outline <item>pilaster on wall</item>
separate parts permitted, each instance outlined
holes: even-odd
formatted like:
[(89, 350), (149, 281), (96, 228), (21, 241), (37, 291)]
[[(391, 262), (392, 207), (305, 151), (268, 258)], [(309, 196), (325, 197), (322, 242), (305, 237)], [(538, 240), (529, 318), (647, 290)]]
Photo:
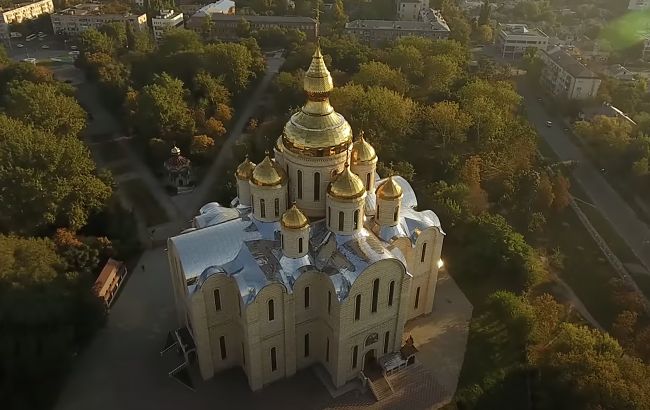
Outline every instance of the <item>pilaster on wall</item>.
[(409, 275), (405, 275), (401, 286), (399, 302), (398, 315), (395, 332), (395, 336), (393, 339), (392, 351), (395, 352), (401, 348), (403, 336), (404, 327), (408, 319), (410, 308), (410, 293), (412, 277)]
[(295, 304), (295, 298), (293, 292), (292, 294), (286, 293), (284, 296), (284, 324), (285, 364), (286, 377), (290, 377), (296, 373), (296, 354), (297, 354), (295, 338)]
[(428, 276), (427, 290), (426, 293), (425, 310), (424, 314), (430, 314), (432, 311), (434, 302), (438, 276), (439, 271), (438, 262), (441, 258), (441, 254), (443, 243), (444, 235), (439, 229), (436, 233), (434, 245), (434, 252), (431, 264), (430, 272)]
[(262, 361), (264, 358), (261, 346), (259, 322), (258, 316), (259, 316), (258, 306), (254, 306), (257, 308), (255, 312), (251, 312), (247, 307), (246, 312), (246, 321), (244, 325), (248, 330), (247, 333), (247, 337), (244, 342), (247, 346), (247, 348), (249, 359), (247, 362), (247, 374), (250, 388), (254, 391), (260, 390), (263, 386), (263, 378)]
[(204, 298), (200, 292), (191, 298), (191, 311), (190, 320), (192, 321), (191, 326), (198, 357), (200, 372), (203, 379), (206, 380), (214, 376), (214, 363), (212, 355), (212, 349), (211, 345)]

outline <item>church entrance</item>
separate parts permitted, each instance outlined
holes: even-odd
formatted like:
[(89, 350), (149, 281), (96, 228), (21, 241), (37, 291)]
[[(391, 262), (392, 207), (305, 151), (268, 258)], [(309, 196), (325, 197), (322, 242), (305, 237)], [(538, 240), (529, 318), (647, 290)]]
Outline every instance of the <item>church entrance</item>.
[(361, 370), (368, 370), (372, 368), (376, 365), (376, 360), (374, 348), (365, 353), (363, 363), (363, 369)]

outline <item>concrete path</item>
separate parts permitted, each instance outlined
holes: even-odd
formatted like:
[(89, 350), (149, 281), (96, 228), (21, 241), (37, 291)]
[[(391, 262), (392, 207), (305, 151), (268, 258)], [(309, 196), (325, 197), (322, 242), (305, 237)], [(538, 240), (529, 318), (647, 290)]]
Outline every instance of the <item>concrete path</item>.
[[(608, 183), (600, 172), (571, 140), (557, 119), (550, 118), (541, 104), (536, 101), (537, 94), (522, 82), (519, 92), (524, 96), (528, 118), (536, 128), (539, 134), (562, 161), (577, 160), (579, 164), (573, 172), (573, 176), (588, 196), (590, 200), (610, 223), (615, 231), (621, 236), (637, 257), (650, 270), (650, 228), (638, 217), (634, 211)], [(556, 124), (549, 128), (545, 125), (547, 120), (555, 120)]]
[(284, 57), (276, 56), (267, 59), (267, 68), (264, 76), (255, 89), (249, 98), (249, 103), (244, 107), (242, 111), (237, 113), (238, 118), (235, 124), (231, 128), (228, 137), (219, 153), (211, 165), (205, 176), (198, 186), (189, 194), (175, 196), (174, 200), (183, 213), (186, 218), (190, 218), (196, 215), (198, 209), (206, 203), (211, 201), (213, 193), (209, 191), (215, 186), (216, 180), (220, 175), (222, 169), (232, 157), (232, 148), (241, 135), (249, 120), (267, 89), (273, 79), (277, 74), (284, 61)]

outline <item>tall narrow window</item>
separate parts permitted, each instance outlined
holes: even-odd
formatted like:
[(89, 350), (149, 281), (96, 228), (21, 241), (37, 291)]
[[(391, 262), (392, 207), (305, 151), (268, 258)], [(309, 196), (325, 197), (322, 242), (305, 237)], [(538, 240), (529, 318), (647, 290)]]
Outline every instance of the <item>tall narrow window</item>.
[(280, 202), (279, 198), (275, 198), (274, 202), (275, 212), (275, 217), (277, 217), (279, 216), (280, 208)]
[(297, 172), (297, 195), (298, 199), (302, 199), (302, 172), (303, 171), (299, 170)]
[(375, 279), (373, 282), (372, 299), (372, 305), (371, 310), (373, 313), (378, 311), (377, 310), (378, 299), (379, 287), (379, 279)]
[(277, 368), (276, 348), (274, 347), (272, 347), (270, 352), (271, 360), (271, 370), (276, 372)]
[(251, 200), (250, 200), (252, 211), (253, 213), (255, 209), (254, 205), (255, 203), (253, 195), (251, 195)]
[(280, 233), (281, 245), (281, 247), (284, 251), (285, 247), (284, 242), (284, 237), (282, 233)]
[(331, 207), (328, 207), (328, 226), (332, 227), (331, 216)]
[(344, 212), (340, 211), (339, 214), (338, 222), (339, 228), (338, 226), (339, 231), (343, 231), (344, 229), (344, 224), (345, 220), (344, 216)]
[(271, 298), (268, 302), (268, 319), (269, 321), (273, 321), (274, 319), (274, 300), (272, 299)]
[(306, 333), (304, 337), (304, 357), (309, 357), (309, 333)]
[(361, 300), (361, 296), (360, 294), (356, 296), (355, 301), (355, 313), (354, 320), (359, 320), (360, 318)]
[(226, 349), (225, 336), (220, 336), (219, 342), (220, 344), (220, 350), (221, 358), (222, 360), (226, 359), (227, 355)]
[(414, 308), (417, 309), (419, 305), (420, 287), (417, 287), (416, 292), (415, 300), (414, 304)]
[(353, 369), (357, 367), (357, 363), (358, 347), (356, 344), (353, 348), (352, 363), (352, 367)]
[(242, 354), (242, 363), (245, 367), (246, 363), (245, 348), (243, 343), (241, 344)]
[(423, 243), (421, 255), (421, 263), (423, 263), (425, 261), (427, 246), (427, 242)]
[(388, 306), (392, 306), (393, 302), (394, 292), (395, 282), (393, 281), (391, 281), (389, 285), (388, 305)]
[(366, 190), (370, 190), (371, 174), (372, 173), (367, 173), (366, 178)]
[(260, 199), (260, 216), (263, 218), (265, 218), (265, 201), (264, 199)]
[(384, 343), (383, 352), (385, 355), (388, 351), (389, 340), (390, 336), (390, 332), (388, 331), (386, 333), (385, 331)]
[(220, 311), (222, 307), (221, 306), (220, 290), (219, 289), (215, 289), (214, 292), (214, 297), (215, 309), (216, 311)]
[(331, 291), (328, 291), (328, 306), (327, 304), (328, 308), (327, 307), (328, 311), (328, 314), (331, 314), (331, 298), (332, 300), (331, 295), (332, 297)]
[(326, 353), (325, 358), (326, 362), (329, 362), (329, 355), (330, 345), (329, 338), (327, 338), (326, 341)]
[(321, 173), (317, 172), (314, 175), (314, 201), (319, 201), (320, 199), (320, 174)]
[(360, 212), (358, 209), (354, 211), (354, 221), (353, 219), (354, 228), (352, 229), (358, 229), (359, 223)]
[(241, 301), (238, 300), (237, 302), (238, 304), (238, 313), (241, 318), (242, 313), (241, 308)]
[(303, 252), (303, 238), (299, 238), (298, 241), (298, 252), (301, 253)]
[(397, 222), (399, 213), (399, 207), (395, 207), (394, 214), (394, 222)]
[(310, 289), (308, 285), (304, 290), (304, 306), (305, 308), (309, 308), (310, 304)]

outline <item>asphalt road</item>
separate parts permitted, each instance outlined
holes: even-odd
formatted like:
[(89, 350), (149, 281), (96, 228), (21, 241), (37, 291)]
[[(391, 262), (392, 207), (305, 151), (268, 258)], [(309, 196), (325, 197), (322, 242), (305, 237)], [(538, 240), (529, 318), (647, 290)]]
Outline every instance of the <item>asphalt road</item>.
[[(536, 128), (539, 134), (562, 161), (571, 160), (577, 160), (579, 164), (573, 171), (573, 176), (588, 196), (590, 201), (610, 223), (612, 227), (624, 240), (646, 268), (650, 270), (650, 229), (636, 214), (613, 188), (609, 184), (601, 174), (600, 170), (593, 166), (589, 159), (583, 154), (581, 148), (575, 145), (564, 131), (560, 119), (551, 117), (537, 100), (538, 94), (526, 85), (520, 84), (519, 91), (524, 98), (528, 117), (530, 121)], [(545, 125), (548, 120), (555, 121), (554, 125), (550, 128)]]

